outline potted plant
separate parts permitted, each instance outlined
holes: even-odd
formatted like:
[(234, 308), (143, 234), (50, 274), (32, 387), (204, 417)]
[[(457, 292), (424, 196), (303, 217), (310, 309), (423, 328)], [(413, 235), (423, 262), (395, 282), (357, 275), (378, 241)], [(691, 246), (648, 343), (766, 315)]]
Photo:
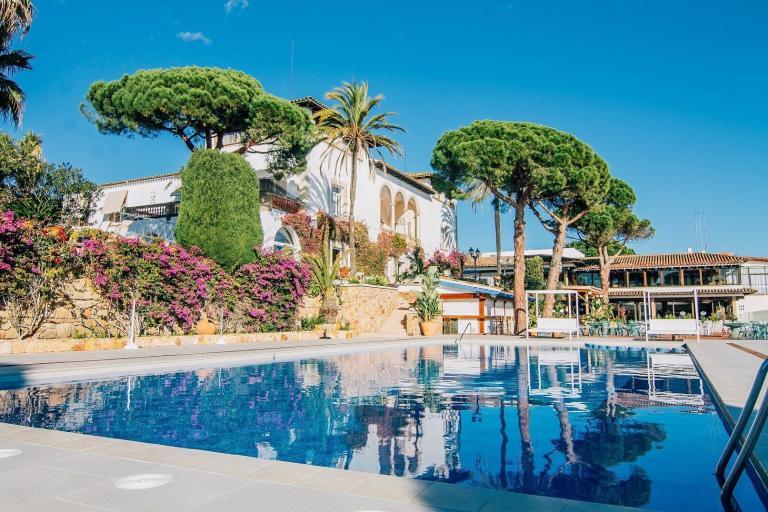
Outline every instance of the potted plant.
[(437, 287), (439, 278), (437, 267), (431, 266), (426, 269), (422, 276), (422, 290), (418, 293), (414, 307), (420, 319), (420, 328), (424, 336), (433, 336), (441, 333), (442, 327), (440, 317), (441, 312), (439, 295), (437, 292)]

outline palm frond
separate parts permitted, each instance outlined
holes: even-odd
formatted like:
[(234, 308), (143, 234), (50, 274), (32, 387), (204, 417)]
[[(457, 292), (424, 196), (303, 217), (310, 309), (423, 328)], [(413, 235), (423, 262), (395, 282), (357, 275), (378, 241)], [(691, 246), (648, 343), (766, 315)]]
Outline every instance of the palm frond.
[(31, 0), (0, 0), (0, 26), (6, 27), (6, 31), (11, 34), (18, 31), (24, 34), (28, 31), (32, 21), (35, 12), (35, 8)]

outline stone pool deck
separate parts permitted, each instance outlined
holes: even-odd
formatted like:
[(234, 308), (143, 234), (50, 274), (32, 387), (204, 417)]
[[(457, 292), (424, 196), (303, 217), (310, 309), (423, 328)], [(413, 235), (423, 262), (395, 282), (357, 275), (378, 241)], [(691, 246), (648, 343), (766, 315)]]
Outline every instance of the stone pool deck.
[(427, 511), (494, 512), (524, 510), (572, 512), (630, 510), (626, 508), (485, 489), (473, 489), (451, 484), (410, 479), (172, 447), (19, 426), (0, 423), (0, 491), (3, 497), (2, 509), (11, 512), (92, 512), (103, 511), (150, 512), (256, 511), (371, 512), (377, 511), (418, 512)]
[[(433, 511), (485, 512), (515, 510), (558, 511), (586, 511), (631, 510), (626, 508), (418, 480), (136, 442), (0, 423), (0, 491), (3, 497), (1, 509), (15, 512), (44, 510), (48, 512), (139, 511), (298, 511), (309, 510), (318, 512)], [(260, 342), (248, 345), (213, 345), (132, 350), (0, 356), (0, 385), (15, 386), (45, 382), (104, 378), (114, 375), (154, 373), (187, 368), (242, 365), (278, 359), (282, 360), (361, 350), (375, 350), (452, 341), (454, 337), (431, 338), (360, 338), (350, 341), (309, 339), (286, 342)], [(574, 340), (475, 336), (463, 342), (539, 346), (582, 346), (588, 342), (596, 345), (647, 346), (644, 342), (602, 338)], [(658, 342), (650, 346), (679, 347), (680, 343)]]
[(758, 369), (764, 360), (768, 358), (768, 341), (731, 340), (718, 342), (689, 342), (686, 346), (688, 350), (695, 359), (713, 391), (727, 408), (734, 419), (742, 409), (751, 388)]

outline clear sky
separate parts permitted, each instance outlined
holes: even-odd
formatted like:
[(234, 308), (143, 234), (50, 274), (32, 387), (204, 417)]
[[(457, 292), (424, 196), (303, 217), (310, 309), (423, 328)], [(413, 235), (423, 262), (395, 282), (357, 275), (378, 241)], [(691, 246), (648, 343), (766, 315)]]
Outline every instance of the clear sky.
[[(723, 250), (752, 255), (768, 255), (766, 207), (768, 200), (768, 46), (767, 1), (541, 1), (537, 0), (415, 1), (336, 3), (248, 0), (160, 1), (37, 0), (38, 14), (32, 29), (20, 46), (35, 55), (34, 70), (17, 76), (28, 97), (23, 129), (41, 132), (48, 161), (69, 161), (98, 182), (178, 170), (189, 156), (181, 141), (169, 136), (147, 139), (100, 135), (78, 109), (91, 81), (110, 80), (143, 68), (191, 65), (230, 67), (243, 70), (258, 78), (269, 92), (286, 98), (322, 94), (344, 80), (368, 80), (372, 91), (386, 94), (385, 107), (398, 113), (397, 122), (406, 128), (406, 159), (392, 162), (411, 171), (428, 170), (432, 146), (443, 132), (479, 119), (532, 121), (568, 131), (592, 145), (607, 160), (614, 174), (633, 184), (639, 196), (638, 213), (654, 221), (657, 237), (634, 247), (640, 252), (696, 250), (695, 211), (705, 212), (710, 251)], [(469, 205), (460, 206), (460, 246), (493, 250), (494, 240), (490, 208), (475, 213)], [(550, 247), (551, 239), (529, 214), (529, 248)], [(511, 217), (503, 217), (504, 249), (511, 250)], [(294, 80), (291, 73), (291, 41), (295, 41)]]

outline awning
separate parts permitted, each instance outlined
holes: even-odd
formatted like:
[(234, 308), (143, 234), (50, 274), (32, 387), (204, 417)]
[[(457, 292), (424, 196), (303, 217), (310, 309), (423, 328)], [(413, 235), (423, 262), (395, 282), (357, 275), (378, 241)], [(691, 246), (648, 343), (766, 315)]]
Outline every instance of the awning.
[(121, 211), (125, 203), (128, 191), (129, 190), (118, 190), (109, 192), (106, 197), (102, 209), (102, 214), (107, 215)]

